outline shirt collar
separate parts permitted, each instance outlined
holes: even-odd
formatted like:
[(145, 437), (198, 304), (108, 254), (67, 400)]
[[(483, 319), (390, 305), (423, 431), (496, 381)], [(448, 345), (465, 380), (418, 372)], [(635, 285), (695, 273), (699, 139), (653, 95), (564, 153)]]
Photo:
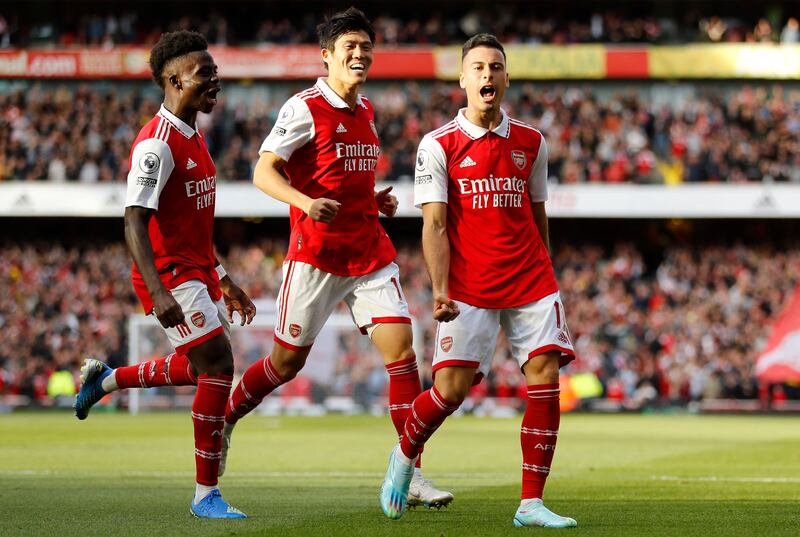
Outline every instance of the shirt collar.
[(177, 128), (182, 134), (188, 138), (191, 138), (196, 132), (196, 123), (194, 128), (191, 127), (167, 109), (162, 102), (159, 113)]
[[(333, 90), (332, 90), (323, 77), (317, 78), (316, 86), (321, 92), (324, 98), (335, 108), (349, 108), (349, 105)], [(366, 107), (360, 94), (357, 97), (357, 104), (366, 109)]]
[[(480, 138), (488, 132), (488, 130), (473, 123), (465, 117), (466, 108), (461, 108), (456, 117), (456, 123), (470, 138), (475, 139)], [(510, 125), (508, 116), (505, 111), (501, 108), (501, 122), (491, 131), (502, 137), (508, 138), (510, 133)]]

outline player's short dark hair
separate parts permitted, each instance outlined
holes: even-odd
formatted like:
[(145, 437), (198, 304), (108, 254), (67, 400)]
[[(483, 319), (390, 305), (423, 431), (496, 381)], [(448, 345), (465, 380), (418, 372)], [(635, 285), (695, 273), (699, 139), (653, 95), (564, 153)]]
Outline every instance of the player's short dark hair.
[(360, 31), (364, 31), (373, 43), (375, 42), (375, 32), (372, 24), (363, 12), (353, 6), (346, 10), (325, 18), (325, 20), (317, 26), (317, 31), (320, 48), (332, 50), (338, 37), (349, 32)]
[(462, 62), (470, 50), (480, 47), (487, 47), (499, 50), (503, 55), (504, 60), (506, 59), (506, 55), (502, 45), (495, 35), (485, 33), (479, 33), (468, 39), (464, 44), (462, 48)]
[(152, 49), (150, 53), (149, 63), (154, 81), (162, 88), (164, 87), (163, 72), (164, 68), (169, 61), (173, 59), (195, 51), (203, 51), (208, 49), (208, 44), (204, 36), (197, 32), (185, 30), (179, 30), (162, 34), (159, 40)]

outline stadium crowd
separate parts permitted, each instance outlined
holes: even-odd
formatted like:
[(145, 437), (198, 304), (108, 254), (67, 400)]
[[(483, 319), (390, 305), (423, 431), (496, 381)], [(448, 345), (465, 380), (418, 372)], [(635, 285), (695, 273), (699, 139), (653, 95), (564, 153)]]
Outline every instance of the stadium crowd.
[[(618, 243), (609, 252), (597, 245), (557, 246), (554, 260), (578, 357), (567, 369), (567, 373), (592, 372), (601, 380), (605, 397), (636, 407), (675, 404), (718, 398), (757, 399), (760, 388), (753, 374), (754, 359), (765, 342), (767, 330), (800, 280), (800, 246), (785, 250), (741, 245), (696, 247), (670, 246), (656, 266), (646, 266), (641, 253), (631, 244)], [(130, 261), (122, 243), (64, 248), (51, 242), (0, 246), (0, 328), (4, 335), (0, 355), (0, 395), (25, 395), (40, 404), (49, 404), (53, 379), (59, 374), (73, 380), (84, 357), (93, 356), (118, 366), (127, 363), (126, 318), (140, 309), (129, 282)], [(354, 332), (341, 338), (339, 360), (330, 384), (310, 387), (317, 394), (350, 395), (365, 407), (383, 400), (386, 378), (380, 357), (363, 351)], [(265, 239), (245, 245), (231, 245), (226, 261), (226, 268), (253, 297), (274, 298), (280, 283), (280, 270), (285, 244), (281, 240)], [(418, 247), (405, 244), (398, 248), (403, 286), (412, 313), (424, 326), (423, 376), (428, 385), (435, 327), (430, 318), (430, 283)], [(512, 397), (525, 385), (505, 340), (500, 337), (491, 374), (475, 392), (481, 395)], [(237, 361), (241, 371), (255, 355)]]
[[(646, 3), (635, 5), (569, 2), (548, 3), (546, 12), (533, 9), (525, 2), (503, 3), (501, 8), (473, 2), (426, 5), (425, 17), (413, 9), (388, 2), (379, 2), (367, 9), (375, 24), (378, 44), (458, 44), (477, 32), (493, 32), (505, 43), (553, 44), (600, 43), (773, 42), (795, 43), (799, 41), (797, 15), (792, 4), (773, 3), (768, 6), (693, 2), (689, 9), (675, 6), (674, 11)], [(190, 29), (201, 31), (212, 44), (255, 46), (268, 43), (291, 44), (316, 43), (315, 26), (326, 12), (326, 7), (307, 2), (305, 9), (288, 12), (284, 3), (230, 1), (230, 8), (223, 13), (213, 4), (190, 15), (180, 4), (160, 6), (156, 12), (120, 2), (114, 10), (98, 11), (73, 8), (71, 3), (53, 3), (52, 10), (4, 10), (0, 15), (0, 47), (85, 46), (153, 45), (163, 31)]]
[[(550, 179), (562, 183), (588, 182), (670, 184), (698, 182), (800, 181), (800, 91), (784, 86), (744, 85), (725, 93), (698, 88), (695, 96), (658, 104), (634, 90), (598, 93), (586, 87), (519, 84), (507, 99), (508, 113), (539, 128), (546, 135), (550, 150)], [(128, 151), (140, 127), (156, 113), (158, 98), (153, 92), (80, 85), (74, 87), (33, 84), (0, 95), (0, 180), (104, 182), (126, 180)], [(448, 122), (464, 104), (464, 94), (455, 84), (410, 82), (404, 85), (377, 84), (369, 90), (377, 111), (377, 126), (383, 150), (377, 169), (378, 180), (411, 181), (416, 148), (421, 135)], [(250, 180), (260, 144), (274, 122), (283, 95), (273, 101), (265, 99), (257, 87), (251, 87), (247, 99), (222, 101), (212, 115), (198, 119), (217, 164), (219, 180)]]

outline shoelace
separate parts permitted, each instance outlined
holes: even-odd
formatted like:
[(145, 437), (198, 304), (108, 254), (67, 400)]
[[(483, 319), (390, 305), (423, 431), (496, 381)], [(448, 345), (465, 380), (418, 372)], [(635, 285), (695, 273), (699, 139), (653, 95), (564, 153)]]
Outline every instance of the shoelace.
[(208, 504), (208, 508), (210, 509), (213, 504), (213, 501), (215, 497), (221, 497), (221, 493), (217, 490), (212, 490), (209, 494), (204, 497), (198, 505), (205, 503)]
[(427, 487), (435, 489), (433, 482), (423, 477), (419, 477), (421, 478), (418, 478), (417, 482), (420, 487)]

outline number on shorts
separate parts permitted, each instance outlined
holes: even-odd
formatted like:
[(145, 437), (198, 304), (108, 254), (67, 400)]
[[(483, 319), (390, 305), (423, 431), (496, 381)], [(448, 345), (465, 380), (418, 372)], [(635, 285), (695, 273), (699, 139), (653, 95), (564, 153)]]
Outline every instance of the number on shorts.
[(399, 286), (395, 278), (393, 277), (392, 276), (391, 281), (397, 290), (398, 298), (398, 299), (402, 301), (402, 298)]

